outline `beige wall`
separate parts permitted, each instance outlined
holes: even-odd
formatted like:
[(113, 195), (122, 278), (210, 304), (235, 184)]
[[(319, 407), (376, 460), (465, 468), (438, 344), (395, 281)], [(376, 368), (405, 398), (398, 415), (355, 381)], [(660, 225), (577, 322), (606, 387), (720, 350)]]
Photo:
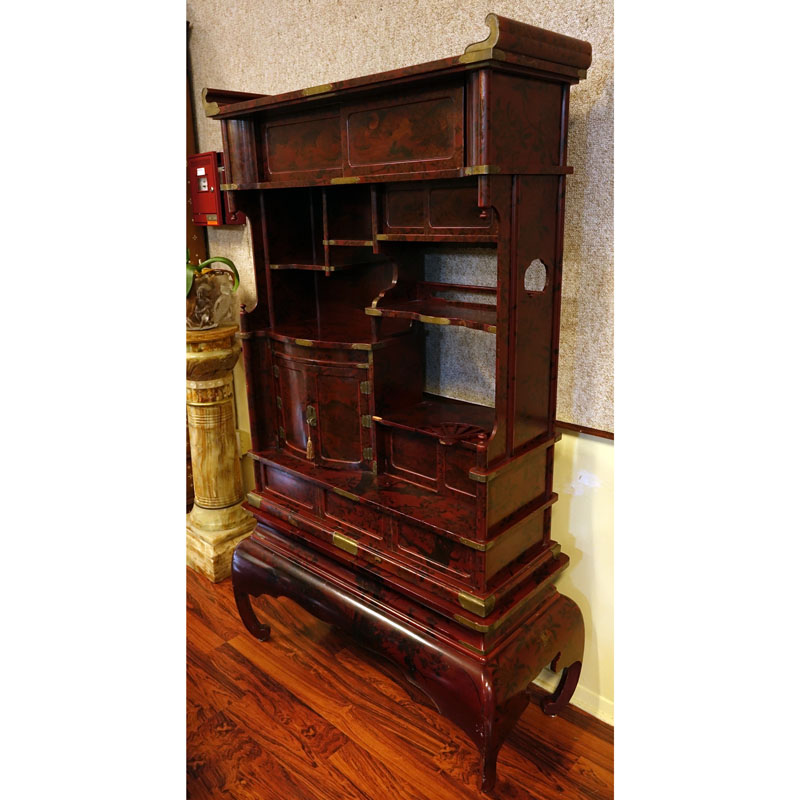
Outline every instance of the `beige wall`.
[[(613, 430), (613, 278), (612, 267), (613, 219), (613, 13), (611, 0), (420, 0), (413, 2), (379, 2), (372, 0), (239, 0), (233, 4), (219, 0), (189, 0), (187, 14), (192, 27), (190, 45), (193, 73), (193, 96), (198, 109), (201, 88), (208, 87), (273, 94), (460, 54), (467, 44), (486, 38), (484, 19), (489, 11), (589, 41), (593, 47), (593, 62), (586, 79), (572, 89), (569, 134), (569, 161), (576, 173), (568, 178), (567, 189), (558, 419), (604, 430)], [(210, 253), (232, 257), (242, 273), (242, 299), (250, 306), (256, 301), (249, 236), (243, 229), (209, 230)], [(205, 118), (198, 114), (198, 150), (221, 150), (220, 123)]]
[[(613, 533), (614, 446), (612, 441), (598, 437), (565, 432), (557, 445), (554, 466), (554, 491), (560, 496), (553, 508), (552, 536), (570, 558), (570, 565), (557, 584), (559, 591), (573, 599), (580, 607), (586, 627), (586, 641), (580, 681), (572, 700), (573, 704), (613, 725), (614, 719)], [(536, 683), (553, 689), (558, 679), (547, 669)]]
[[(484, 16), (490, 11), (592, 42), (594, 55), (587, 79), (572, 90), (568, 158), (576, 173), (568, 177), (558, 418), (595, 428), (613, 430), (612, 298), (613, 84), (612, 6), (608, 0), (561, 0), (398, 2), (270, 0), (238, 0), (234, 5), (214, 0), (188, 0), (188, 18), (192, 24), (191, 49), (195, 103), (203, 87), (277, 93), (459, 54), (467, 44), (485, 38)], [(554, 488), (561, 495), (553, 513), (553, 537), (571, 558), (571, 565), (559, 583), (559, 589), (579, 603), (586, 623), (587, 634), (583, 673), (572, 703), (605, 720), (613, 723), (613, 442), (591, 436), (565, 434), (556, 449)], [(241, 270), (243, 302), (255, 303), (252, 258), (248, 231), (209, 229), (210, 253), (232, 257)], [(222, 149), (218, 123), (204, 118), (198, 117), (198, 150)], [(236, 371), (238, 425), (246, 448), (249, 428), (240, 363)], [(551, 686), (556, 677), (544, 672), (538, 683)], [(252, 489), (252, 470), (245, 458), (245, 479)]]

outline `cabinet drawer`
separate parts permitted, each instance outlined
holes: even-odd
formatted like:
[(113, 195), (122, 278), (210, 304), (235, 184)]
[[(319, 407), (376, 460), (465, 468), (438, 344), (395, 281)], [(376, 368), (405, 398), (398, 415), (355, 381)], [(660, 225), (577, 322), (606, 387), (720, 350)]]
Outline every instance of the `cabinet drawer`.
[(430, 569), (461, 579), (468, 579), (475, 569), (476, 551), (466, 547), (448, 537), (437, 534), (430, 529), (405, 523), (398, 523), (397, 552), (407, 560), (421, 564)]
[(380, 100), (346, 105), (342, 109), (345, 132), (344, 175), (358, 175), (445, 169), (462, 167), (464, 163), (464, 90), (462, 84), (424, 92), (411, 92)]

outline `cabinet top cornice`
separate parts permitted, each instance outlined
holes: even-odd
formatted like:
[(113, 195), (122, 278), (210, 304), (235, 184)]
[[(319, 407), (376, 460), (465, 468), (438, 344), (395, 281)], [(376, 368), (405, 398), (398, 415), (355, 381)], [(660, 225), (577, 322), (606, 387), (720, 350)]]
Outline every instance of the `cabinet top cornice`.
[(591, 61), (591, 44), (491, 13), (485, 19), (490, 31), (486, 39), (468, 46), (462, 55), (379, 73), (274, 95), (256, 94), (206, 88), (202, 94), (205, 116), (221, 119), (245, 117), (258, 112), (311, 103), (381, 86), (404, 83), (462, 72), (479, 67), (488, 67), (527, 72), (545, 76), (568, 83), (576, 83), (585, 76)]

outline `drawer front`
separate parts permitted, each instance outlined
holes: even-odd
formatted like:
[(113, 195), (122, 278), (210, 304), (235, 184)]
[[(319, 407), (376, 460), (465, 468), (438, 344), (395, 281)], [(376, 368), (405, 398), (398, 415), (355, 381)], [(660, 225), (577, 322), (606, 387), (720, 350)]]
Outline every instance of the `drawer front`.
[(467, 178), (454, 181), (443, 181), (422, 185), (418, 182), (387, 183), (382, 188), (382, 211), (379, 223), (382, 233), (467, 234), (480, 234), (493, 235), (497, 233), (497, 221), (493, 209), (483, 209), (478, 206), (478, 189), (477, 178)]
[(265, 489), (270, 493), (277, 495), (283, 500), (288, 500), (292, 503), (310, 510), (315, 508), (315, 490), (313, 486), (289, 473), (264, 465), (263, 470)]
[(435, 492), (437, 488), (437, 444), (435, 439), (410, 431), (388, 428), (383, 431), (382, 443), (385, 456), (384, 469), (386, 473)]
[(384, 539), (384, 526), (386, 522), (386, 518), (374, 509), (340, 496), (328, 490), (325, 494), (325, 516), (330, 526), (343, 528), (348, 532), (354, 534), (356, 538), (367, 537), (379, 540)]
[(463, 167), (464, 161), (464, 87), (459, 85), (433, 91), (409, 93), (392, 99), (343, 106), (346, 145), (344, 175), (356, 175), (431, 170)]
[(293, 174), (315, 172), (340, 171), (342, 165), (339, 109), (335, 109), (322, 113), (299, 115), (267, 122), (263, 125), (262, 134), (264, 144), (266, 180), (288, 180)]
[(471, 579), (476, 567), (476, 551), (466, 547), (451, 538), (436, 534), (432, 530), (405, 523), (399, 523), (397, 527), (397, 553), (408, 561), (410, 560), (437, 572), (463, 580)]

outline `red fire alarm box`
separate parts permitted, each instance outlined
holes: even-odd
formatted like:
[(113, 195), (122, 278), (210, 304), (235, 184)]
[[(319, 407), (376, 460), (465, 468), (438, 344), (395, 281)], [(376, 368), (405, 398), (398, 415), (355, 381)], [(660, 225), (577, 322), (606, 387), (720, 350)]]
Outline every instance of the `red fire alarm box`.
[(211, 226), (245, 224), (244, 214), (236, 209), (235, 200), (231, 192), (221, 192), (219, 187), (224, 182), (224, 167), (222, 161), (222, 153), (212, 151), (188, 156), (188, 177), (192, 209), (192, 219), (195, 224)]

